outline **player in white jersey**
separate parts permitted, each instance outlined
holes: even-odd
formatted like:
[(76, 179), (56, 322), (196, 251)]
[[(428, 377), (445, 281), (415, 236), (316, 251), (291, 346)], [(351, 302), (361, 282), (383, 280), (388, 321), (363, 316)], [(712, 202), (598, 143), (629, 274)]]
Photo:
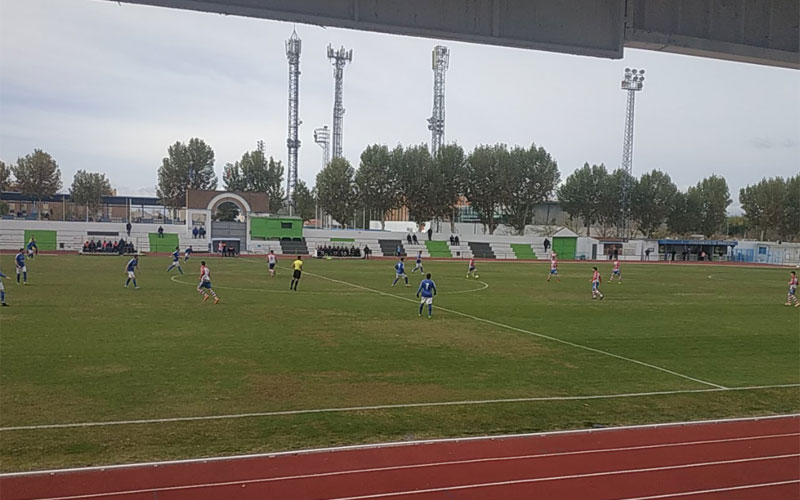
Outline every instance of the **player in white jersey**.
[(798, 279), (797, 275), (795, 271), (790, 271), (790, 279), (788, 283), (789, 286), (787, 294), (787, 300), (785, 304), (787, 306), (793, 305), (796, 307), (800, 307), (800, 299), (797, 297)]
[[(201, 261), (200, 277), (200, 281), (197, 287), (198, 293), (203, 296), (203, 302), (207, 301), (210, 295), (214, 297), (214, 304), (219, 303), (220, 299), (212, 288), (210, 274), (210, 269), (206, 265), (206, 261)], [(207, 289), (208, 293), (205, 293)]]
[(618, 258), (614, 260), (613, 265), (612, 274), (609, 280), (609, 283), (613, 282), (614, 278), (617, 277), (618, 279), (618, 283), (622, 283), (622, 278), (620, 268), (620, 262)]
[(275, 269), (277, 262), (277, 258), (273, 250), (270, 250), (270, 251), (266, 258), (268, 263), (269, 272), (271, 277), (275, 277)]
[(551, 256), (550, 266), (550, 270), (546, 281), (549, 282), (554, 275), (559, 283), (560, 282), (560, 278), (558, 274), (558, 264), (557, 255), (554, 251)]

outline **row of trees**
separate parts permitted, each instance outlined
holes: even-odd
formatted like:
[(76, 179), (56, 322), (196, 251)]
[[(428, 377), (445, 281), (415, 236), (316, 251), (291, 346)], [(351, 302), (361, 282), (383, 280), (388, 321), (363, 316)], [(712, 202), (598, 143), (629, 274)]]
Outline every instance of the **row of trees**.
[(643, 174), (638, 180), (619, 168), (610, 173), (604, 165), (591, 165), (587, 163), (568, 177), (558, 191), (558, 197), (564, 210), (574, 218), (579, 219), (589, 235), (589, 227), (598, 224), (604, 236), (620, 233), (622, 221), (626, 219), (633, 221), (634, 229), (650, 238), (664, 232), (664, 226), (672, 234), (683, 234), (700, 233), (709, 236), (720, 232), (726, 220), (726, 211), (731, 202), (728, 186), (723, 177), (713, 175), (702, 180), (682, 193), (666, 173), (656, 170)]
[(395, 208), (406, 207), (412, 220), (425, 221), (434, 219), (455, 221), (455, 206), (463, 196), (468, 201), (482, 222), (492, 234), (498, 223), (498, 214), (503, 213), (511, 226), (521, 233), (532, 220), (534, 206), (551, 196), (560, 179), (557, 164), (543, 148), (532, 145), (528, 148), (516, 147), (510, 149), (504, 144), (476, 147), (468, 156), (459, 145), (452, 144), (441, 147), (434, 158), (426, 145), (404, 147), (400, 145), (390, 150), (385, 144), (369, 146), (362, 152), (357, 172), (344, 158), (335, 159), (316, 176), (316, 188), (319, 205), (339, 222), (346, 224), (361, 209), (368, 211), (383, 223), (385, 214)]
[(800, 174), (784, 179), (780, 177), (765, 179), (756, 184), (740, 189), (739, 198), (748, 228), (754, 230), (754, 236), (761, 240), (767, 239), (790, 239), (797, 238), (800, 233)]

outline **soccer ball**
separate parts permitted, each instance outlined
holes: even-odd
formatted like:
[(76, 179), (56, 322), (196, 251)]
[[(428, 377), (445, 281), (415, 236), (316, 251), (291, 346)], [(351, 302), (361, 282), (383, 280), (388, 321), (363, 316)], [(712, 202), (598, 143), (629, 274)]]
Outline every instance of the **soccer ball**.
[(476, 280), (477, 278), (478, 280), (479, 276), (477, 274), (474, 276)]

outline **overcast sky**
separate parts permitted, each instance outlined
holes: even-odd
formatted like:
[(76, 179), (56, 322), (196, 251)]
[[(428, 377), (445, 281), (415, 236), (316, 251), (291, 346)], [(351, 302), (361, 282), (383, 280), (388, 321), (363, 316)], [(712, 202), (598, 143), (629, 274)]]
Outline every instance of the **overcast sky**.
[[(39, 147), (54, 155), (60, 166), (66, 191), (77, 169), (105, 172), (120, 194), (154, 194), (158, 169), (170, 143), (200, 136), (215, 149), (217, 173), (263, 139), (270, 154), (286, 163), (288, 68), (283, 46), (294, 26), (287, 23), (92, 0), (0, 0), (0, 159), (9, 163)], [(602, 163), (613, 169), (620, 165), (626, 94), (618, 88), (625, 66), (646, 68), (645, 89), (637, 95), (634, 161), (634, 175), (653, 169), (665, 170), (682, 189), (713, 173), (726, 176), (735, 201), (740, 187), (766, 176), (791, 176), (800, 170), (800, 71), (627, 49), (621, 61), (447, 41), (452, 54), (446, 84), (446, 142), (457, 142), (468, 150), (481, 143), (535, 144), (543, 146), (556, 158), (563, 179), (585, 162)], [(299, 177), (312, 185), (321, 165), (321, 150), (313, 141), (313, 129), (332, 122), (333, 76), (325, 51), (328, 43), (354, 50), (353, 61), (345, 70), (344, 155), (356, 166), (367, 144), (416, 144), (430, 141), (426, 120), (432, 109), (431, 53), (435, 40), (302, 25), (295, 26), (303, 42), (301, 68)]]

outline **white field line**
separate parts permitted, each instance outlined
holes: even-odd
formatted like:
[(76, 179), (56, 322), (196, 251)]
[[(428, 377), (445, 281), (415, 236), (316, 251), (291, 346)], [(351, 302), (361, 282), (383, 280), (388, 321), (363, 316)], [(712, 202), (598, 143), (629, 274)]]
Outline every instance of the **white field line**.
[[(164, 466), (204, 463), (226, 462), (249, 459), (269, 459), (277, 457), (348, 451), (356, 451), (446, 443), (465, 443), (481, 441), (494, 441), (510, 439), (541, 438), (557, 436), (573, 436), (579, 434), (586, 435), (619, 431), (666, 429), (680, 427), (717, 424), (748, 423), (800, 418), (800, 414), (789, 414), (705, 420), (686, 421), (593, 428), (526, 433), (417, 440), (338, 446), (339, 447), (310, 448), (288, 451), (270, 452), (240, 455), (219, 456), (126, 464), (105, 465), (22, 472), (0, 473), (0, 478), (46, 475), (93, 471), (103, 471), (133, 468), (166, 467)], [(761, 436), (755, 434), (748, 437), (756, 438)]]
[[(542, 338), (581, 349), (605, 355), (653, 369), (702, 384), (720, 389), (728, 388), (718, 384), (693, 377), (655, 365), (609, 352), (547, 335), (504, 324), (491, 320), (458, 311), (437, 306), (438, 310), (464, 317), (502, 328)], [(373, 289), (344, 281), (308, 272), (303, 273), (333, 282), (347, 285), (356, 288), (369, 291), (378, 294), (414, 303), (417, 304), (416, 300)]]
[(725, 492), (776, 486), (800, 483), (800, 479), (792, 480), (763, 483), (758, 483), (738, 486), (699, 490), (688, 491), (665, 494), (640, 497), (632, 497), (617, 500), (651, 500), (669, 498), (674, 498), (686, 496), (693, 496), (705, 494)]
[(356, 412), (394, 409), (457, 406), (537, 402), (570, 401), (615, 399), (684, 394), (761, 390), (768, 389), (800, 387), (800, 384), (771, 385), (725, 388), (709, 388), (598, 395), (572, 396), (555, 396), (453, 401), (409, 403), (309, 409), (287, 410), (233, 414), (176, 417), (147, 419), (137, 419), (114, 421), (84, 422), (0, 427), (0, 432), (68, 428), (95, 427), (123, 425), (129, 425), (235, 419), (325, 413)]
[[(786, 459), (800, 456), (800, 454), (786, 454), (761, 457), (682, 464), (677, 465), (587, 473), (531, 478), (503, 481), (480, 483), (473, 483), (454, 486), (390, 492), (356, 496), (331, 498), (330, 500), (361, 500), (451, 491), (552, 481), (561, 480), (608, 476), (694, 468), (719, 465)], [(244, 487), (249, 484), (256, 484), (270, 482), (269, 478), (230, 481), (143, 489), (53, 497), (42, 498), (38, 500), (73, 500), (139, 494), (202, 489), (229, 486), (237, 486)]]

